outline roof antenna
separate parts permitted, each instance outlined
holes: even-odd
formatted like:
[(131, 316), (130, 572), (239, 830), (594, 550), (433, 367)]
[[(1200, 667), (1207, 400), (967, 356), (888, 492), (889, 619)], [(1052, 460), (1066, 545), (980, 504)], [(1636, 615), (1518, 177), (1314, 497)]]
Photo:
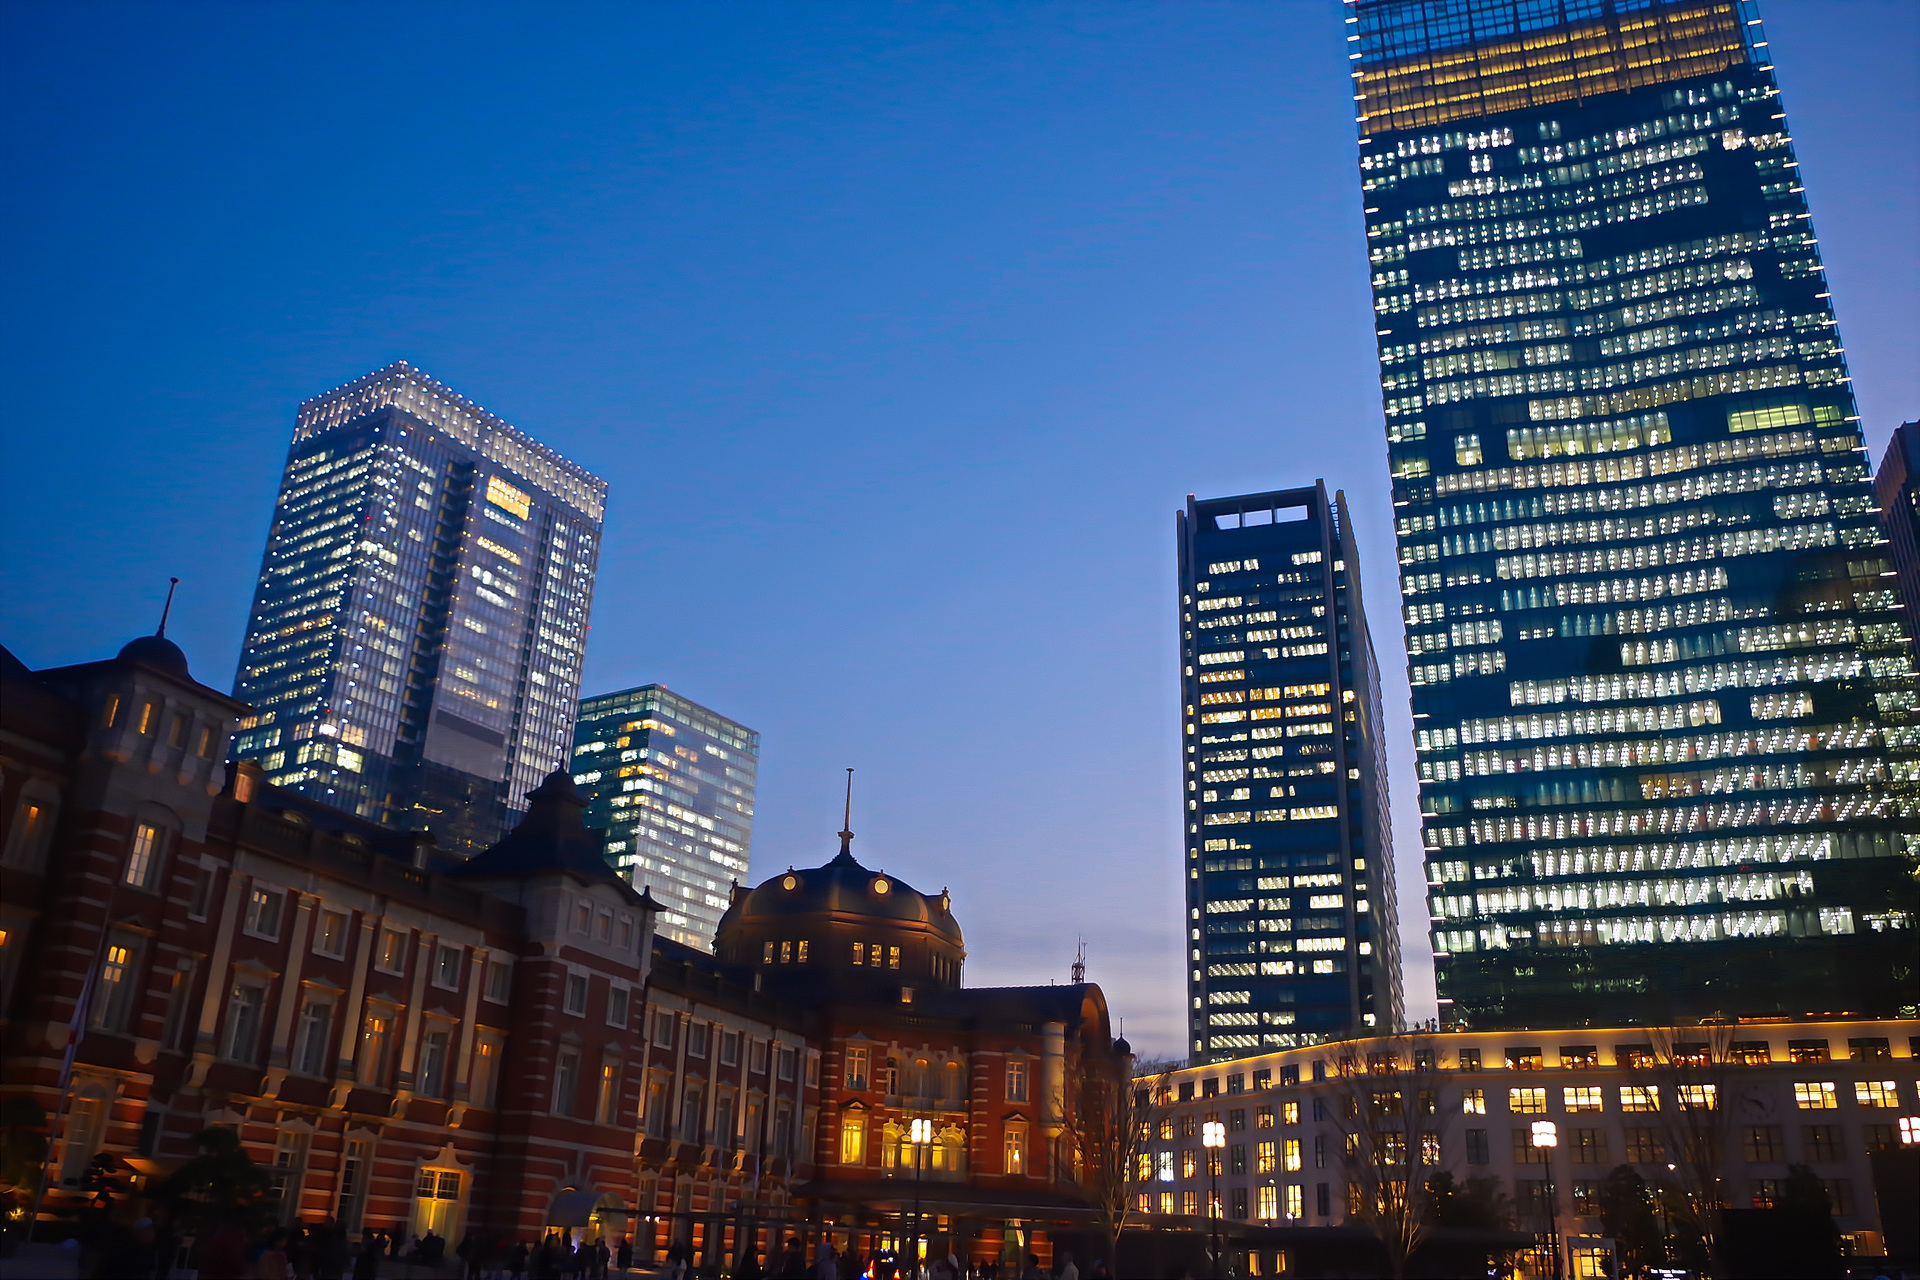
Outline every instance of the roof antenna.
[(854, 769), (850, 767), (845, 770), (847, 774), (845, 811), (843, 819), (843, 829), (838, 833), (842, 842), (841, 855), (851, 857), (850, 848), (854, 834), (850, 828), (851, 794)]
[(1083, 937), (1078, 940), (1078, 949), (1076, 958), (1071, 967), (1071, 974), (1072, 982), (1077, 985), (1084, 984), (1086, 973), (1086, 945)]
[(156, 637), (164, 638), (165, 630), (176, 588), (180, 579), (176, 577), (169, 577), (169, 588), (159, 625), (155, 633)]

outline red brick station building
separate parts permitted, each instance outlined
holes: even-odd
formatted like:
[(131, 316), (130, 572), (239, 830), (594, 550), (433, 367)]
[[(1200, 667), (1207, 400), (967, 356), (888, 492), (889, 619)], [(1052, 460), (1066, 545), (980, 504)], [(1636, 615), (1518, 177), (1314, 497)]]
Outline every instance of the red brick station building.
[(581, 820), (583, 804), (564, 772), (547, 778), (515, 831), (464, 863), (442, 856), (428, 836), (376, 826), (264, 783), (252, 764), (226, 762), (229, 740), (251, 708), (194, 680), (182, 650), (161, 636), (138, 637), (109, 660), (34, 672), (0, 648), (0, 1091), (32, 1095), (52, 1120), (44, 1215), (70, 1211), (79, 1175), (102, 1153), (149, 1178), (189, 1158), (200, 1130), (229, 1125), (280, 1186), (283, 1216), (419, 1234), (534, 1239), (551, 1227), (634, 1244), (642, 1260), (678, 1241), (711, 1264), (794, 1237), (867, 1253), (925, 1236), (928, 1251), (981, 1261), (1031, 1250), (1050, 1262), (1054, 1244), (1092, 1226), (1067, 1141), (1086, 1072), (1125, 1078), (1131, 1064), (1096, 985), (964, 988), (965, 945), (947, 893), (925, 894), (854, 859), (848, 831), (832, 861), (735, 891), (711, 955), (653, 936), (656, 902), (615, 875)]

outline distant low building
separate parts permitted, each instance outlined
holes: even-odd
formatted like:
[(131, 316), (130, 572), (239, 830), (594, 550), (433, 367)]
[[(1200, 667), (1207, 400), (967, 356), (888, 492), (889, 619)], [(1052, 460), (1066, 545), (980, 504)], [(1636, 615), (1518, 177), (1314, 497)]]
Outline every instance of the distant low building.
[[(1849, 1253), (1883, 1255), (1886, 1207), (1876, 1200), (1876, 1155), (1920, 1143), (1920, 1019), (1894, 1020), (1775, 1020), (1677, 1027), (1552, 1028), (1474, 1033), (1409, 1033), (1252, 1055), (1139, 1079), (1136, 1087), (1155, 1094), (1153, 1134), (1139, 1159), (1135, 1206), (1147, 1226), (1206, 1230), (1210, 1193), (1220, 1191), (1212, 1216), (1240, 1254), (1261, 1254), (1238, 1275), (1279, 1275), (1274, 1254), (1338, 1238), (1329, 1228), (1378, 1226), (1367, 1210), (1379, 1187), (1370, 1155), (1412, 1158), (1425, 1177), (1494, 1178), (1514, 1209), (1512, 1227), (1543, 1244), (1521, 1260), (1530, 1275), (1554, 1274), (1543, 1242), (1554, 1226), (1572, 1251), (1560, 1275), (1621, 1274), (1592, 1268), (1608, 1234), (1599, 1218), (1600, 1183), (1623, 1165), (1659, 1190), (1671, 1210), (1691, 1192), (1727, 1208), (1766, 1208), (1778, 1201), (1791, 1165), (1806, 1165), (1821, 1179)], [(1209, 1120), (1224, 1126), (1218, 1175), (1210, 1174), (1202, 1136)], [(1536, 1128), (1547, 1124), (1555, 1146), (1536, 1146)]]
[(712, 950), (714, 931), (729, 902), (731, 887), (746, 878), (750, 851), (760, 735), (656, 683), (581, 700), (575, 727), (570, 769), (588, 804), (586, 823), (603, 833), (605, 856), (630, 882), (647, 885), (662, 904), (659, 934), (700, 950)]

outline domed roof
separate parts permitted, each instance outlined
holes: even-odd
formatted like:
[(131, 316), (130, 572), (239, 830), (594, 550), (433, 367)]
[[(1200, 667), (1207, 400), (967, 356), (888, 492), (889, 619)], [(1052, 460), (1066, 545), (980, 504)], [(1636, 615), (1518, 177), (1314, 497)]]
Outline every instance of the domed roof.
[(182, 680), (191, 680), (188, 661), (181, 648), (161, 634), (139, 636), (129, 642), (119, 651), (118, 660), (139, 662), (163, 671)]
[(722, 929), (745, 922), (820, 915), (859, 916), (928, 926), (958, 944), (963, 942), (961, 929), (952, 915), (948, 893), (925, 895), (889, 874), (864, 867), (845, 847), (824, 866), (808, 869), (791, 869), (736, 897), (721, 924)]

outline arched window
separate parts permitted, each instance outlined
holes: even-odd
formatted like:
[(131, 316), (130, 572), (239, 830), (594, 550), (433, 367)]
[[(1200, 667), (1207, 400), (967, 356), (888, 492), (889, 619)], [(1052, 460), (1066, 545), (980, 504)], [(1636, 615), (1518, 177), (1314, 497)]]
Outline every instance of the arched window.
[(964, 1173), (965, 1136), (959, 1126), (950, 1124), (941, 1129), (929, 1155), (928, 1165), (932, 1170), (953, 1174)]
[(59, 811), (59, 794), (53, 785), (43, 780), (29, 780), (23, 786), (16, 804), (4, 851), (4, 864), (10, 867), (35, 872), (44, 870)]

